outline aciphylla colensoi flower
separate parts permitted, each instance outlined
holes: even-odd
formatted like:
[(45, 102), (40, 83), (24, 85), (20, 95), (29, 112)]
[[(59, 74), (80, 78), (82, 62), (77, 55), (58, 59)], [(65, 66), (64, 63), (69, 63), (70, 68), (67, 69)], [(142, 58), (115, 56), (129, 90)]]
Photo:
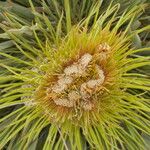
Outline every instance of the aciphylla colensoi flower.
[(77, 23), (71, 20), (72, 9), (65, 0), (64, 3), (64, 9), (57, 23), (49, 18), (49, 5), (44, 2), (44, 7), (47, 13), (38, 13), (31, 2), (32, 10), (35, 17), (32, 24), (26, 20), (18, 17), (10, 12), (3, 12), (5, 21), (1, 22), (1, 27), (5, 32), (1, 34), (1, 37), (9, 39), (10, 45), (5, 49), (0, 52), (0, 65), (1, 69), (0, 73), (0, 86), (1, 90), (0, 101), (0, 149), (23, 150), (35, 149), (52, 150), (54, 149), (59, 150), (81, 150), (85, 149), (108, 150), (145, 150), (145, 142), (142, 137), (142, 134), (150, 135), (150, 119), (149, 115), (150, 107), (148, 99), (149, 82), (148, 75), (142, 72), (138, 72), (139, 68), (150, 64), (149, 57), (139, 56), (138, 52), (146, 51), (150, 48), (141, 48), (139, 49), (131, 48), (133, 36), (149, 29), (150, 25), (132, 32), (130, 27), (138, 15), (142, 12), (144, 5), (140, 6), (136, 6), (130, 10), (126, 11), (120, 16), (116, 15), (119, 9), (119, 5), (111, 6), (103, 13), (99, 15), (100, 5), (97, 3), (90, 8), (88, 15)]

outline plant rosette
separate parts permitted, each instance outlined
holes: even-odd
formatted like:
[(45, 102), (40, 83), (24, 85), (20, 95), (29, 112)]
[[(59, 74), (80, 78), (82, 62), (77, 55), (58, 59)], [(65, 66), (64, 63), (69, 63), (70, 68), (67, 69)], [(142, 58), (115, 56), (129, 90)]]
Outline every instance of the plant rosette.
[[(138, 56), (138, 52), (150, 50), (147, 48), (135, 49), (131, 47), (133, 36), (146, 30), (150, 29), (150, 25), (129, 34), (130, 27), (136, 17), (145, 6), (137, 6), (126, 12), (119, 17), (116, 15), (119, 9), (119, 5), (110, 6), (102, 15), (99, 15), (100, 4), (94, 5), (88, 16), (77, 24), (72, 25), (71, 20), (71, 9), (68, 2), (67, 4), (65, 0), (65, 12), (61, 15), (57, 25), (53, 25), (47, 14), (37, 12), (30, 1), (35, 18), (32, 25), (26, 21), (18, 19), (15, 14), (8, 12), (4, 12), (5, 22), (0, 24), (1, 28), (5, 31), (4, 36), (11, 40), (14, 45), (9, 49), (13, 51), (0, 51), (1, 60), (0, 65), (1, 69), (0, 82), (1, 93), (0, 106), (1, 111), (10, 108), (10, 112), (0, 118), (0, 149), (5, 146), (22, 149), (28, 149), (30, 144), (40, 136), (43, 130), (47, 130), (47, 135), (42, 149), (83, 149), (84, 146), (102, 150), (109, 149), (144, 149), (145, 144), (140, 133), (150, 134), (150, 118), (148, 114), (150, 105), (146, 94), (150, 89), (148, 76), (143, 73), (139, 73), (136, 69), (150, 64), (148, 56)], [(46, 9), (49, 5), (44, 5)], [(48, 130), (44, 129), (48, 126)]]

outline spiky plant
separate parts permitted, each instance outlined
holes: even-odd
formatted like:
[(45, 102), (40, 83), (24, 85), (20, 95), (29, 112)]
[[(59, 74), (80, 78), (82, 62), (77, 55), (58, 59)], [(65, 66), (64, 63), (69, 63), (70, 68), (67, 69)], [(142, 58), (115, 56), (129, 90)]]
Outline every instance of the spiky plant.
[[(43, 8), (42, 12), (38, 12), (30, 1), (34, 18), (32, 24), (26, 20), (21, 18), (10, 12), (3, 12), (3, 19), (6, 19), (0, 25), (5, 32), (1, 34), (1, 38), (10, 39), (7, 49), (0, 51), (0, 86), (1, 90), (0, 97), (0, 134), (0, 149), (25, 149), (42, 149), (46, 150), (55, 149), (69, 149), (74, 150), (79, 149), (118, 150), (122, 149), (133, 150), (145, 150), (145, 142), (142, 137), (141, 133), (150, 134), (150, 119), (149, 115), (150, 107), (148, 99), (149, 83), (148, 75), (144, 73), (138, 73), (137, 68), (150, 65), (149, 56), (139, 56), (137, 53), (150, 50), (147, 48), (143, 48), (137, 49), (131, 48), (132, 40), (133, 36), (142, 32), (150, 29), (150, 25), (132, 32), (130, 28), (135, 19), (142, 11), (146, 5), (136, 6), (119, 16), (117, 14), (119, 10), (119, 4), (113, 6), (111, 5), (101, 14), (99, 14), (101, 3), (94, 2), (89, 11), (81, 16), (76, 12), (74, 15), (74, 9), (69, 4), (68, 0), (61, 1), (62, 11), (57, 6), (57, 1), (55, 4), (57, 9), (52, 17), (50, 4), (43, 1)], [(77, 16), (78, 23), (72, 19), (72, 15)], [(78, 11), (83, 11), (84, 3)]]

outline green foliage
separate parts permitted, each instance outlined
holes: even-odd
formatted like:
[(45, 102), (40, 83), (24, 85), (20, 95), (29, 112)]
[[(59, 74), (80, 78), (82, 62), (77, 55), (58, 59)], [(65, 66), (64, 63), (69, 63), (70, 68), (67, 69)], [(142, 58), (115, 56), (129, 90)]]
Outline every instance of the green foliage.
[[(141, 150), (145, 150), (145, 142), (142, 136), (147, 137), (150, 133), (150, 118), (149, 113), (150, 109), (149, 96), (150, 85), (149, 72), (145, 69), (150, 66), (149, 58), (149, 48), (146, 41), (150, 27), (142, 24), (147, 18), (142, 12), (146, 5), (135, 6), (127, 9), (123, 7), (130, 5), (127, 1), (122, 5), (111, 3), (104, 1), (98, 2), (90, 0), (76, 1), (63, 0), (53, 1), (48, 0), (41, 3), (38, 1), (28, 3), (27, 1), (16, 0), (12, 3), (11, 8), (9, 2), (0, 2), (5, 6), (2, 10), (1, 18), (2, 22), (0, 23), (1, 31), (0, 37), (1, 41), (0, 46), (0, 149), (16, 150), (17, 149), (42, 149), (46, 150), (53, 149), (77, 149), (81, 150), (83, 149), (118, 150), (122, 149)], [(76, 56), (81, 48), (87, 52), (94, 49), (98, 44), (107, 42), (113, 49), (113, 56), (108, 62), (108, 68), (111, 68), (115, 63), (114, 68), (119, 72), (115, 78), (115, 85), (110, 88), (107, 96), (103, 96), (100, 103), (101, 111), (100, 113), (91, 112), (85, 113), (81, 120), (80, 124), (76, 124), (67, 117), (58, 117), (56, 121), (50, 120), (48, 115), (53, 111), (45, 101), (41, 103), (36, 99), (34, 99), (35, 104), (30, 102), (41, 85), (45, 84), (45, 78), (60, 72), (63, 63), (68, 61)], [(136, 2), (133, 0), (131, 4), (139, 4), (141, 1)], [(87, 114), (90, 116), (88, 119)]]

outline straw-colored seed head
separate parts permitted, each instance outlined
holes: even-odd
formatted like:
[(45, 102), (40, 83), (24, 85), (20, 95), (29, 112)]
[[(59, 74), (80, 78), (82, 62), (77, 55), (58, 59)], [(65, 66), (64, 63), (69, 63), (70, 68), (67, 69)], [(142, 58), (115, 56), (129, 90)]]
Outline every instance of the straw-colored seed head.
[(58, 99), (54, 99), (55, 104), (59, 106), (68, 107), (69, 108), (74, 106), (74, 105), (73, 101), (69, 101), (68, 99), (62, 98), (63, 99), (59, 98)]
[(83, 102), (81, 106), (82, 106), (82, 107), (85, 111), (89, 111), (92, 110), (92, 109), (94, 106), (90, 101), (86, 102), (87, 101)]
[(88, 54), (84, 54), (79, 61), (79, 63), (82, 67), (84, 69), (87, 67), (89, 63), (92, 59), (92, 55), (91, 55), (87, 53)]
[[(92, 94), (95, 93), (96, 89), (101, 86), (104, 82), (105, 78), (104, 72), (98, 64), (93, 64), (93, 69), (92, 67), (93, 72), (96, 72), (97, 75), (96, 76), (93, 74), (92, 76), (92, 72), (87, 73), (90, 66), (91, 63), (94, 62), (93, 58), (94, 58), (91, 54), (87, 53), (83, 54), (80, 59), (75, 62), (74, 62), (70, 65), (64, 68), (63, 73), (59, 75), (58, 75), (57, 79), (54, 84), (51, 88), (50, 93), (47, 94), (52, 100), (56, 105), (57, 106), (61, 106), (67, 108), (71, 108), (71, 106), (74, 110), (76, 107), (77, 106), (85, 111), (88, 110), (88, 111), (93, 109), (95, 107), (94, 106), (91, 100), (92, 100)], [(88, 75), (86, 78), (82, 79), (83, 75), (83, 73), (85, 73), (89, 74)], [(63, 98), (59, 97), (63, 94)], [(54, 96), (49, 96), (50, 95), (56, 95)]]
[(65, 68), (64, 72), (67, 76), (68, 75), (78, 74), (82, 71), (78, 69), (80, 69), (77, 64), (75, 66), (75, 64), (71, 66), (67, 66), (69, 67)]
[(91, 80), (86, 83), (87, 87), (92, 89), (99, 85), (99, 80)]
[(70, 101), (74, 101), (75, 102), (81, 98), (81, 96), (78, 92), (74, 90), (74, 91), (69, 92), (68, 97), (68, 98)]
[(64, 91), (68, 86), (68, 85), (72, 83), (73, 80), (72, 77), (66, 76), (61, 76), (61, 77), (57, 82), (52, 88), (52, 91), (56, 93), (60, 93)]
[(77, 60), (79, 61), (73, 64), (74, 65), (69, 66), (66, 68), (64, 70), (65, 75), (69, 75), (68, 76), (72, 75), (77, 76), (82, 74), (85, 70), (92, 58), (92, 55), (88, 54), (86, 54), (82, 56), (81, 59)]

